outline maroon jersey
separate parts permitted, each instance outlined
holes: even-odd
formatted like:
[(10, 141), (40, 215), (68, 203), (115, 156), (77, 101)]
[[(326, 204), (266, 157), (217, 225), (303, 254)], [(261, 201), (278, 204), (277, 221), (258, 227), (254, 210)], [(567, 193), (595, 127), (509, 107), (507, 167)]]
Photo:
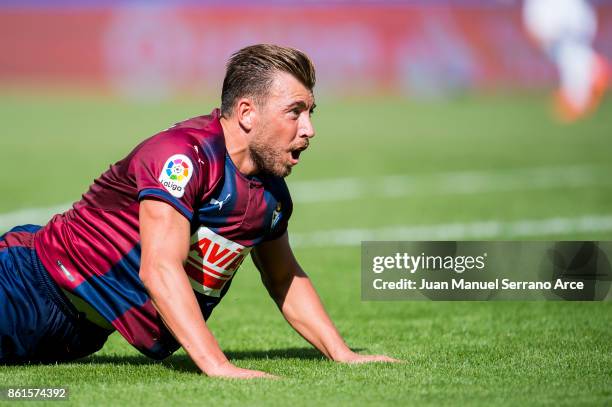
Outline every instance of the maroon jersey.
[(262, 241), (279, 237), (285, 232), (292, 209), (292, 204), (284, 179), (272, 176), (248, 177), (238, 171), (227, 153), (218, 109), (210, 115), (186, 120), (142, 142), (127, 157), (113, 165), (95, 181), (86, 194), (68, 211), (53, 218), (35, 237), (35, 248), (42, 262), (54, 280), (64, 289), (86, 301), (117, 329), (128, 341), (146, 355), (161, 359), (180, 347), (161, 321), (139, 277), (140, 260), (139, 207), (141, 199), (162, 200), (172, 206), (191, 222), (191, 249), (184, 268), (206, 319), (225, 294), (237, 269), (252, 248)]

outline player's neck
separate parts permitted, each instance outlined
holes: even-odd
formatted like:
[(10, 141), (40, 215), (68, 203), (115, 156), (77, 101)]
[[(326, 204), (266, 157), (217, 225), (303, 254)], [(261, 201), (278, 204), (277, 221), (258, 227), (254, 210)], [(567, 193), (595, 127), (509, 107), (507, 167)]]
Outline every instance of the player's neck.
[(225, 140), (226, 149), (233, 163), (240, 173), (249, 176), (256, 174), (256, 167), (250, 156), (247, 136), (243, 130), (237, 122), (221, 117), (220, 119), (220, 123), (222, 127)]

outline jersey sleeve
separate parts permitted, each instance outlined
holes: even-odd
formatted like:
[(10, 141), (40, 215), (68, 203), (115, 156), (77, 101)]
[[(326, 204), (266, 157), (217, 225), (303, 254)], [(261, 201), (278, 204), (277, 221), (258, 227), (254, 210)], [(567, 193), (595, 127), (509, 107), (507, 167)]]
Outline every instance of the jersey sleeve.
[(194, 139), (184, 131), (178, 130), (169, 130), (154, 137), (143, 144), (134, 154), (130, 163), (134, 174), (138, 195), (138, 200), (147, 199), (155, 199), (163, 201), (171, 205), (191, 222), (194, 212), (200, 201), (205, 183), (205, 170)]

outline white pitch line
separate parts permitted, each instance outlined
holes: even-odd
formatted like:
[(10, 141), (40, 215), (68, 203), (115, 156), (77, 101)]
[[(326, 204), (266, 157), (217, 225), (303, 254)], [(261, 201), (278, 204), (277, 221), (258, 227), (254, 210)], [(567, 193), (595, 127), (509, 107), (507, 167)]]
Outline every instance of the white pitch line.
[(364, 198), (468, 194), (561, 188), (575, 188), (591, 186), (603, 186), (612, 187), (612, 166), (582, 165), (559, 167), (544, 167), (524, 169), (515, 169), (488, 171), (468, 171), (407, 175), (394, 175), (374, 177), (324, 179), (309, 181), (288, 182), (293, 201), (308, 203), (342, 201)]
[[(457, 223), (395, 226), (372, 229), (362, 228), (325, 230), (313, 232), (290, 233), (290, 239), (294, 247), (358, 246), (362, 241), (373, 240), (449, 240), (500, 239), (527, 238), (537, 236), (565, 236), (578, 233), (612, 232), (612, 215), (586, 215), (579, 217), (558, 217), (546, 219), (532, 220), (504, 221), (500, 220), (480, 221), (468, 223)], [(10, 220), (2, 218), (7, 215), (0, 215), (0, 230), (7, 230), (16, 225), (30, 223), (44, 223), (54, 214), (66, 209), (70, 205), (62, 205), (53, 208), (31, 209), (14, 212)]]
[(612, 232), (612, 215), (587, 215), (579, 217), (567, 218), (557, 217), (548, 219), (509, 221), (496, 220), (467, 223), (457, 223), (405, 226), (396, 226), (373, 229), (342, 229), (324, 230), (307, 233), (290, 233), (290, 241), (294, 247), (358, 246), (363, 241), (391, 241), (404, 240), (408, 241), (439, 240), (473, 240), (508, 239), (547, 236), (565, 236), (578, 233)]
[(29, 208), (2, 214), (0, 214), (0, 232), (9, 230), (11, 228), (18, 225), (29, 224), (46, 224), (54, 214), (60, 213), (70, 208), (71, 203), (64, 204), (50, 207), (36, 208)]
[[(576, 188), (592, 186), (612, 187), (612, 167), (601, 165), (577, 165), (561, 167), (547, 167), (485, 171), (466, 171), (408, 175), (391, 175), (387, 176), (342, 178), (289, 182), (289, 187), (295, 203), (308, 203), (342, 201), (375, 197), (432, 196), (459, 194), (468, 194), (561, 188)], [(0, 214), (0, 231), (7, 230), (16, 225), (29, 223), (38, 224), (45, 223), (55, 214), (70, 208), (71, 202), (50, 207), (30, 208)]]

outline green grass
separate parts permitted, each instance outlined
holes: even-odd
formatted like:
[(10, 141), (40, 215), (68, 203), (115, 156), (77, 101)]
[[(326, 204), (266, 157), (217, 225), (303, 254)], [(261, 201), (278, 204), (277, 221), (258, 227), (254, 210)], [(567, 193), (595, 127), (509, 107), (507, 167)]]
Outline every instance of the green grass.
[[(312, 278), (337, 325), (353, 349), (365, 352), (384, 353), (405, 360), (404, 364), (347, 366), (326, 361), (287, 326), (263, 288), (251, 263), (240, 269), (230, 292), (212, 316), (209, 324), (229, 357), (240, 367), (259, 369), (281, 376), (281, 380), (240, 382), (206, 378), (200, 375), (182, 351), (161, 363), (147, 360), (114, 333), (102, 352), (73, 364), (0, 367), (0, 386), (69, 386), (71, 405), (163, 405), (172, 404), (231, 405), (599, 405), (612, 403), (612, 307), (610, 303), (514, 302), (481, 303), (407, 302), (361, 302), (360, 297), (360, 255), (358, 247), (297, 248), (298, 259)], [(422, 174), (467, 170), (481, 171), (589, 164), (612, 169), (612, 103), (607, 102), (595, 117), (568, 127), (550, 122), (543, 97), (534, 95), (472, 97), (444, 102), (421, 104), (394, 99), (319, 101), (315, 121), (318, 134), (289, 181), (345, 177), (375, 177), (392, 174)], [(29, 207), (54, 205), (77, 199), (95, 177), (145, 137), (183, 118), (211, 111), (214, 104), (189, 102), (155, 105), (137, 105), (100, 98), (8, 96), (0, 98), (0, 119), (3, 124), (0, 158), (2, 163), (0, 213)], [(456, 195), (420, 195), (380, 199), (375, 196), (351, 201), (324, 203), (296, 203), (290, 231), (302, 234), (317, 230), (482, 221), (574, 217), (591, 214), (612, 215), (612, 184)], [(563, 239), (612, 239), (612, 231), (536, 237)]]

